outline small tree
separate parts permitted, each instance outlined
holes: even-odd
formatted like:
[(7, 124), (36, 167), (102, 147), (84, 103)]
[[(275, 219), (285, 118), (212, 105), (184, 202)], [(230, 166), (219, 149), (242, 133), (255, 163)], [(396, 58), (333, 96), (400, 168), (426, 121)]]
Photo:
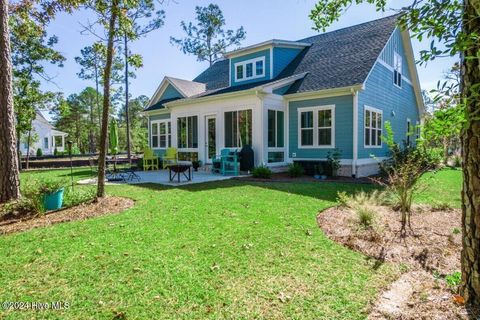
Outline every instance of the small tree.
[(196, 6), (196, 16), (197, 24), (181, 22), (181, 26), (187, 37), (182, 39), (171, 37), (170, 41), (173, 45), (177, 45), (185, 54), (192, 54), (196, 56), (199, 61), (209, 61), (210, 66), (221, 57), (228, 47), (235, 45), (239, 46), (241, 42), (246, 36), (243, 26), (236, 30), (224, 30), (225, 20), (222, 12), (217, 4), (211, 4), (207, 7)]
[(377, 181), (386, 186), (392, 195), (396, 198), (398, 207), (401, 213), (401, 219), (402, 231), (405, 235), (407, 223), (410, 228), (411, 210), (413, 195), (421, 190), (424, 186), (418, 182), (425, 172), (433, 167), (433, 164), (428, 161), (421, 149), (406, 145), (402, 147), (395, 142), (393, 136), (393, 131), (390, 123), (387, 121), (385, 124), (386, 135), (382, 138), (389, 148), (390, 158), (381, 163), (381, 169), (386, 175), (386, 181), (379, 179)]

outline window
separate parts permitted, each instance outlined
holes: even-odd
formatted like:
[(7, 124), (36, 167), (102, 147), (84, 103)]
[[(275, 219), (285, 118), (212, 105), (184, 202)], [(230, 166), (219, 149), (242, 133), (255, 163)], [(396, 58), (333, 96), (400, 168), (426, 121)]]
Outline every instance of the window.
[(399, 87), (401, 87), (402, 83), (402, 58), (398, 53), (394, 52), (394, 84)]
[(156, 121), (151, 123), (151, 148), (159, 148), (163, 149), (171, 146), (171, 122), (168, 120), (161, 121)]
[(265, 76), (265, 57), (256, 58), (240, 62), (234, 64), (235, 68), (235, 81), (242, 81), (251, 79), (260, 78)]
[(416, 125), (415, 129), (416, 135), (416, 140), (420, 139), (421, 132), (420, 131), (420, 125), (418, 121), (416, 121)]
[(302, 108), (298, 110), (300, 122), (299, 135), (299, 143), (300, 147), (308, 147), (333, 148), (334, 146), (334, 105), (330, 106), (326, 106), (309, 108)]
[(177, 119), (177, 144), (178, 148), (198, 148), (198, 116), (190, 116), (188, 117), (181, 117)]
[(43, 142), (44, 146), (44, 149), (48, 149), (49, 147), (49, 141), (48, 137), (44, 137), (44, 144)]
[(364, 120), (364, 143), (365, 147), (382, 147), (382, 140), (381, 140), (383, 124), (382, 121), (382, 117), (383, 115), (381, 110), (376, 109), (368, 107), (365, 107)]
[(229, 147), (240, 148), (246, 145), (252, 145), (252, 110), (247, 110), (235, 111), (229, 112), (225, 112), (225, 147)]
[(273, 148), (284, 148), (284, 112), (282, 111), (268, 110), (268, 147)]
[(411, 122), (411, 120), (409, 119), (407, 119), (406, 136), (406, 145), (409, 146), (411, 145), (411, 138), (410, 138), (412, 133)]

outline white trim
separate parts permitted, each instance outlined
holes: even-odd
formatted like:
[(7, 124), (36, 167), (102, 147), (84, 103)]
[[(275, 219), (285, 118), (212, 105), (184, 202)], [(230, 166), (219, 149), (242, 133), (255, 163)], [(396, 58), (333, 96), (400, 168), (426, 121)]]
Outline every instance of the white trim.
[(263, 42), (238, 49), (226, 53), (223, 55), (227, 58), (232, 58), (247, 54), (253, 52), (259, 51), (267, 48), (276, 46), (288, 48), (303, 48), (308, 47), (312, 45), (311, 43), (305, 43), (294, 41), (281, 40), (275, 39), (271, 39), (273, 40), (268, 40)]
[(352, 172), (352, 176), (356, 176), (356, 169), (358, 158), (358, 123), (359, 119), (358, 114), (358, 91), (353, 91), (353, 151)]
[[(153, 151), (154, 150), (165, 150), (170, 147), (171, 147), (172, 143), (172, 132), (171, 120), (169, 119), (160, 119), (158, 120), (151, 120), (149, 124), (149, 144)], [(161, 148), (160, 143), (160, 125), (161, 123), (165, 123), (165, 127), (166, 133), (164, 134), (166, 139), (166, 146)], [(154, 147), (152, 141), (153, 135), (152, 126), (155, 124), (157, 127), (157, 139), (158, 147)], [(170, 123), (170, 134), (168, 131), (168, 123)], [(170, 135), (170, 144), (168, 138)]]
[[(247, 60), (241, 61), (234, 63), (234, 78), (235, 82), (241, 82), (256, 79), (265, 77), (266, 73), (266, 69), (265, 56), (261, 56), (261, 57), (254, 58)], [(261, 61), (263, 66), (262, 68), (262, 72), (261, 74), (257, 74), (256, 65), (256, 63)], [(248, 63), (252, 65), (252, 75), (251, 77), (247, 77), (247, 67)], [(238, 78), (237, 67), (238, 67), (242, 65), (243, 69), (242, 74), (243, 78), (239, 79)]]
[[(394, 86), (399, 87), (397, 88), (402, 88), (403, 68), (403, 58), (395, 49), (393, 52), (393, 76), (394, 74), (393, 80)], [(400, 75), (400, 82), (398, 85), (396, 82), (397, 80), (395, 76), (395, 72), (399, 73)]]
[(282, 96), (288, 101), (296, 101), (310, 99), (341, 96), (347, 95), (351, 95), (351, 90), (358, 90), (363, 89), (363, 85), (361, 84), (351, 86), (339, 88), (327, 89), (315, 91), (311, 91), (299, 93), (290, 94)]
[[(389, 158), (387, 157), (372, 157), (368, 158), (357, 159), (357, 164), (358, 166), (362, 166), (372, 164), (378, 164), (387, 159)], [(325, 158), (291, 158), (288, 163), (292, 163), (294, 161), (311, 161), (315, 162), (320, 161), (327, 161), (327, 159)], [(344, 166), (348, 166), (353, 164), (353, 159), (340, 159), (340, 164)]]
[[(382, 118), (381, 121), (381, 127), (380, 129), (383, 136), (384, 130), (384, 121), (383, 110), (372, 107), (365, 105), (364, 104), (364, 109), (363, 114), (364, 118), (363, 119), (363, 143), (364, 149), (379, 149), (383, 148), (383, 139), (381, 139), (381, 144), (379, 145), (366, 145), (365, 142), (366, 130), (365, 123), (366, 111), (368, 111), (380, 114)], [(371, 131), (372, 129), (371, 124), (369, 128)], [(370, 134), (370, 143), (371, 141), (371, 132)], [(380, 128), (375, 128), (376, 131)], [(371, 121), (372, 117), (370, 117)]]
[[(298, 124), (297, 128), (298, 138), (298, 149), (331, 149), (335, 148), (335, 105), (322, 105), (324, 106), (306, 107), (297, 109)], [(330, 131), (331, 130), (331, 145), (319, 145), (318, 138), (318, 133), (319, 129), (318, 122), (318, 111), (322, 111), (325, 110), (330, 110), (332, 115)], [(301, 130), (302, 132), (301, 123), (301, 113), (306, 112), (313, 112), (313, 127), (311, 128), (313, 135), (313, 145), (309, 146), (303, 146), (301, 143)], [(327, 127), (321, 127), (324, 128), (329, 128)]]
[[(393, 72), (394, 70), (394, 68), (387, 63), (387, 62), (382, 59), (379, 58), (377, 62), (381, 65), (388, 69), (389, 71)], [(402, 75), (402, 82), (404, 82), (412, 86), (413, 86), (412, 82), (403, 74)], [(401, 88), (400, 86), (399, 88)]]

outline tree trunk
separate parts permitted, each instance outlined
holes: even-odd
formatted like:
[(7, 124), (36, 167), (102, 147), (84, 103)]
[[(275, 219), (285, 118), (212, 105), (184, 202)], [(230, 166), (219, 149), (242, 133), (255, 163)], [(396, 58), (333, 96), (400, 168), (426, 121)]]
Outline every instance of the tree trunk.
[(125, 95), (125, 105), (126, 127), (126, 134), (127, 150), (127, 154), (130, 165), (131, 163), (131, 148), (130, 127), (129, 106), (129, 86), (128, 65), (128, 41), (126, 33), (124, 36), (125, 50), (125, 86), (126, 90)]
[(91, 104), (90, 107), (90, 117), (89, 136), (89, 153), (92, 154), (95, 152), (95, 147), (94, 128), (94, 117), (93, 104)]
[(25, 169), (29, 170), (29, 162), (30, 152), (31, 135), (31, 130), (28, 131), (27, 142), (27, 153), (26, 158)]
[(0, 0), (0, 101), (0, 204), (20, 197), (19, 182), (19, 169), (17, 149), (17, 141), (15, 131), (15, 121), (13, 100), (12, 77), (12, 69), (10, 51), (10, 41), (8, 23), (8, 0)]
[(111, 13), (109, 23), (108, 33), (107, 54), (104, 72), (104, 86), (103, 109), (100, 143), (99, 145), (100, 149), (98, 164), (98, 174), (97, 197), (105, 197), (105, 167), (106, 163), (107, 141), (108, 124), (110, 100), (110, 88), (111, 72), (114, 50), (114, 41), (116, 22), (118, 10), (118, 0), (113, 0), (111, 6)]
[[(467, 123), (462, 134), (463, 175), (464, 179), (462, 194), (462, 251), (461, 255), (462, 275), (461, 293), (468, 303), (474, 305), (480, 305), (480, 119), (479, 115), (480, 109), (480, 101), (478, 97), (480, 89), (480, 62), (478, 58), (462, 60), (462, 96), (466, 102), (466, 113)], [(464, 4), (464, 15), (463, 26), (465, 34), (480, 34), (480, 5), (478, 0), (466, 0)], [(478, 57), (480, 53), (480, 43), (476, 42), (464, 53), (464, 57)]]

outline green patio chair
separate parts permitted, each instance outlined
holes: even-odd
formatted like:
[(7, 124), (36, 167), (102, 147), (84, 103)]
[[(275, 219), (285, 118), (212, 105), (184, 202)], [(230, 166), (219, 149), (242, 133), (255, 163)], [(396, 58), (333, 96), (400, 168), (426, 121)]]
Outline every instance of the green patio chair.
[(178, 152), (176, 148), (170, 147), (171, 148), (167, 148), (165, 154), (162, 159), (162, 166), (165, 170), (166, 167), (167, 169), (169, 165), (173, 165), (177, 164), (178, 160)]
[(158, 158), (154, 153), (152, 149), (148, 148), (147, 147), (144, 151), (143, 162), (143, 168), (145, 171), (152, 170), (158, 170), (159, 163)]

